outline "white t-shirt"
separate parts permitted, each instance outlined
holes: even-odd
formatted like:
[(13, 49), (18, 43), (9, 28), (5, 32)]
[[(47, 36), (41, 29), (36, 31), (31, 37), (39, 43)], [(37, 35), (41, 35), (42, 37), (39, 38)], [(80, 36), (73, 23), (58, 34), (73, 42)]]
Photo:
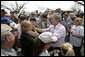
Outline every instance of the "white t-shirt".
[(20, 39), (21, 33), (21, 24), (20, 23), (16, 25), (15, 28), (18, 29), (18, 39)]
[(50, 56), (50, 55), (46, 49), (45, 53), (44, 51), (38, 56)]

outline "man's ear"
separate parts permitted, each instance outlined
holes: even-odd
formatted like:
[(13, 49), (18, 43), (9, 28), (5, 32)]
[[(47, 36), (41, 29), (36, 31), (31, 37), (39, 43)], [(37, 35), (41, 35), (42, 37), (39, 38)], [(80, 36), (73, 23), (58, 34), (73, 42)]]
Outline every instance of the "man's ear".
[(6, 41), (10, 41), (10, 35), (6, 34), (5, 37), (6, 37)]

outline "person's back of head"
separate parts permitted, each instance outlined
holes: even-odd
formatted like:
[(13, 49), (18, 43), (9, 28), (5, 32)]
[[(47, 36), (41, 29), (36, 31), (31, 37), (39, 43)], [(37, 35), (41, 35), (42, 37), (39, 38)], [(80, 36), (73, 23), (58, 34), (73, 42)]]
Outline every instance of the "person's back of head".
[(75, 56), (74, 51), (72, 48), (69, 48), (65, 56)]
[(69, 43), (65, 43), (61, 45), (61, 52), (63, 56), (75, 56), (74, 49), (73, 51), (73, 46)]
[(47, 18), (47, 14), (45, 13), (43, 14), (42, 15), (43, 18)]
[(32, 21), (36, 22), (36, 19), (35, 18), (31, 18), (30, 21)]
[(34, 50), (33, 55), (34, 56), (38, 56), (42, 53), (40, 52), (43, 52), (43, 50), (46, 46), (47, 48), (48, 43), (52, 43), (57, 41), (57, 39), (54, 35), (53, 37), (51, 32), (44, 32), (40, 34), (38, 38), (37, 40), (36, 38), (36, 40), (34, 48), (33, 52)]
[(25, 15), (21, 14), (17, 17), (21, 19), (19, 20), (25, 20)]

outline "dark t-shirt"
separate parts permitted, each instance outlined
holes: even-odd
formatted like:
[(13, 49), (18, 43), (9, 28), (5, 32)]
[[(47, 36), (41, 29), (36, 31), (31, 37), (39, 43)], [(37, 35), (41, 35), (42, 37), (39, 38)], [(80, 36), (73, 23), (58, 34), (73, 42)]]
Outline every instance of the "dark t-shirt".
[(21, 50), (22, 48), (21, 52), (23, 56), (32, 56), (32, 54), (34, 43), (34, 37), (30, 35), (27, 33), (23, 32), (21, 35), (20, 44), (21, 42)]

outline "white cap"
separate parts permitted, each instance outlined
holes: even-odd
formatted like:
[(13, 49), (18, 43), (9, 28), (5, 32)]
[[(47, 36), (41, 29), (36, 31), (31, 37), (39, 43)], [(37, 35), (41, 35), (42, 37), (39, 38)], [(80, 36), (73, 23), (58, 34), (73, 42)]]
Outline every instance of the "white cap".
[(47, 43), (52, 42), (56, 42), (57, 41), (57, 37), (52, 35), (52, 33), (50, 32), (43, 32), (43, 33), (39, 35), (39, 38), (42, 42)]
[(2, 36), (7, 32), (12, 30), (13, 29), (9, 26), (5, 24), (1, 24), (1, 36)]

